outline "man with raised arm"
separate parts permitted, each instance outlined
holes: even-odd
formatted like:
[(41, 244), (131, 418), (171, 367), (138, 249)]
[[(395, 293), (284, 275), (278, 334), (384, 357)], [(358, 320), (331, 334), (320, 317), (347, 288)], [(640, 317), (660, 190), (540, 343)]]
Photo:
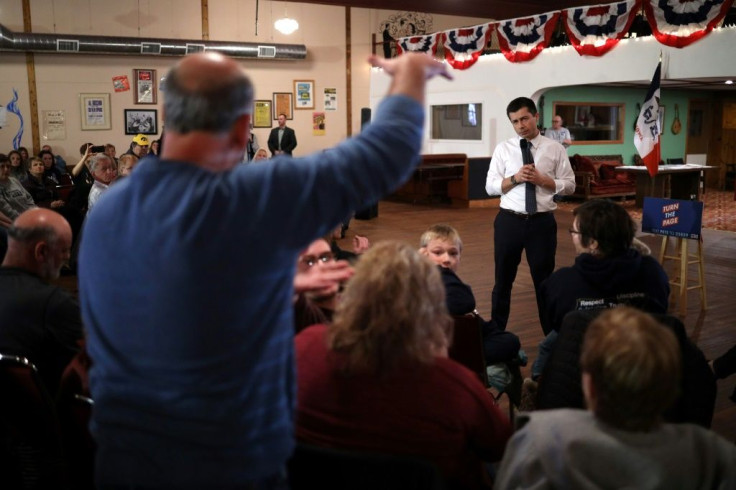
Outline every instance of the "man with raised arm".
[(444, 65), (424, 55), (412, 54), (389, 60), (371, 57), (370, 62), (392, 77), (391, 87), (369, 128), (327, 152), (301, 158), (276, 157), (273, 165), (238, 165), (246, 151), (255, 89), (237, 62), (220, 54), (209, 52), (186, 56), (170, 70), (165, 82), (166, 145), (158, 159), (144, 159), (132, 175), (111, 189), (88, 218), (81, 250), (79, 274), (83, 316), (89, 332), (89, 352), (94, 362), (90, 375), (95, 408), (91, 427), (97, 443), (96, 478), (98, 487), (282, 488), (284, 465), (292, 452), (296, 376), (293, 355), (292, 284), (297, 256), (310, 242), (332, 229), (351, 212), (391, 191), (408, 177), (419, 160), (424, 116), (425, 81), (436, 75), (448, 76)]

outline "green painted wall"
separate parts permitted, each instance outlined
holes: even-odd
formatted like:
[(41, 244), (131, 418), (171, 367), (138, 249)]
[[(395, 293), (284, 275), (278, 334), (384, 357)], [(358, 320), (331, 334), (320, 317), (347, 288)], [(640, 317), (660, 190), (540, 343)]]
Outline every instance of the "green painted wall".
[[(624, 144), (572, 145), (568, 148), (568, 155), (580, 154), (585, 155), (622, 154), (625, 165), (631, 165), (636, 151), (633, 141), (635, 120), (638, 115), (637, 104), (643, 103), (646, 93), (646, 89), (586, 86), (570, 86), (551, 89), (543, 94), (543, 99), (539, 109), (543, 115), (542, 125), (546, 128), (550, 128), (555, 102), (576, 102), (621, 103), (625, 104), (624, 115)], [(690, 99), (709, 100), (713, 98), (712, 92), (699, 91), (668, 90), (664, 88), (660, 90), (661, 102), (665, 109), (663, 134), (661, 138), (661, 157), (665, 162), (667, 158), (684, 158), (686, 152), (688, 103)], [(675, 104), (679, 105), (679, 113), (682, 129), (678, 135), (672, 134), (671, 128), (675, 113)]]

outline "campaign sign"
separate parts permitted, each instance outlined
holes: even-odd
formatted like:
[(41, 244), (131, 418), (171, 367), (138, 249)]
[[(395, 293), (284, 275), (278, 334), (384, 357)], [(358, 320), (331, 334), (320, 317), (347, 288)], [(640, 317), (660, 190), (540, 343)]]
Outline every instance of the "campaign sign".
[(697, 201), (669, 199), (645, 197), (643, 205), (642, 231), (662, 235), (691, 239), (700, 239), (702, 223), (703, 202)]

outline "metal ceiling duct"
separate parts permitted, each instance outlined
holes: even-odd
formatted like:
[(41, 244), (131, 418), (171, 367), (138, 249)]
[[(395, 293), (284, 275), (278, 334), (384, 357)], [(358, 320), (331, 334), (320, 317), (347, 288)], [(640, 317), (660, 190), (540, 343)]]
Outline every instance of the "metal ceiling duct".
[(122, 37), (94, 36), (67, 34), (14, 33), (0, 23), (0, 51), (8, 51), (73, 54), (110, 54), (164, 56), (182, 56), (192, 53), (204, 51), (217, 51), (235, 58), (242, 58), (280, 60), (289, 60), (306, 59), (306, 45), (288, 44), (273, 44), (239, 43), (215, 41)]

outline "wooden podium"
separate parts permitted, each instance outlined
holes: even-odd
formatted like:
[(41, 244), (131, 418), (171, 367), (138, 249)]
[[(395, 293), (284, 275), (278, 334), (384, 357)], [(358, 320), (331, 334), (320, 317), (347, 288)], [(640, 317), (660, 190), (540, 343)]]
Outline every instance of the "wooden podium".
[[(679, 312), (682, 317), (687, 316), (687, 292), (694, 289), (700, 289), (700, 297), (701, 311), (706, 310), (706, 289), (704, 271), (704, 262), (702, 248), (702, 235), (697, 241), (697, 246), (691, 251), (689, 244), (690, 240), (686, 238), (680, 238), (663, 235), (659, 258), (660, 263), (665, 267), (665, 260), (671, 260), (675, 262), (675, 271), (669, 281), (671, 287), (670, 304), (679, 303)], [(697, 264), (697, 277), (689, 278), (689, 269), (691, 264)], [(674, 251), (672, 255), (667, 255), (670, 238), (674, 243)]]

